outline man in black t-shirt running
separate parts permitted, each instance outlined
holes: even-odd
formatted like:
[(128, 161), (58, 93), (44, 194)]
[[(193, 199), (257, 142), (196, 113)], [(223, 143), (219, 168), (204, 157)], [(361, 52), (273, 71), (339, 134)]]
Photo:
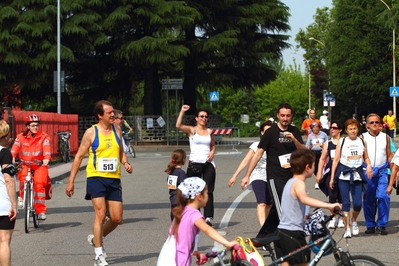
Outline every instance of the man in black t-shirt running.
[(295, 127), (291, 125), (292, 116), (293, 114), (292, 107), (287, 103), (283, 103), (278, 106), (277, 113), (278, 123), (273, 125), (270, 129), (266, 131), (262, 137), (257, 150), (252, 159), (248, 167), (245, 177), (249, 177), (264, 152), (267, 154), (267, 163), (266, 167), (267, 179), (267, 193), (272, 193), (274, 202), (269, 214), (266, 220), (258, 234), (257, 237), (262, 237), (275, 232), (279, 223), (279, 218), (281, 214), (281, 210), (280, 203), (283, 190), (286, 183), (292, 176), (289, 161), (291, 153), (297, 149), (304, 149), (305, 147), (300, 131)]

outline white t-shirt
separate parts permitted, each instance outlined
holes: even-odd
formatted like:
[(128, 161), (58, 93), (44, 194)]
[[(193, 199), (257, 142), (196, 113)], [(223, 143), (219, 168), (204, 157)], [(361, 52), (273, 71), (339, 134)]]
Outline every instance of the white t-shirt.
[[(210, 152), (210, 148), (211, 138), (210, 131), (208, 128), (208, 135), (204, 136), (202, 136), (196, 133), (193, 136), (189, 137), (190, 149), (190, 161), (201, 163), (205, 163), (207, 160)], [(213, 159), (211, 163), (215, 166)]]
[[(5, 216), (9, 215), (12, 205), (11, 207), (11, 203), (12, 204), (8, 194), (6, 185), (4, 177), (2, 172), (0, 170), (0, 216)], [(3, 148), (2, 145), (1, 147), (0, 145), (0, 152)]]
[[(356, 140), (352, 140), (348, 137), (347, 137), (340, 139), (341, 153), (340, 163), (349, 167), (353, 168), (357, 168), (361, 166), (363, 162), (364, 146), (362, 139), (358, 138), (357, 136)], [(345, 180), (350, 180), (350, 173), (343, 175), (342, 172), (338, 179)], [(353, 174), (354, 176), (354, 180), (362, 180), (362, 179), (359, 174), (355, 171)], [(344, 145), (342, 146), (343, 139), (345, 139)]]
[[(252, 190), (252, 186), (251, 183), (255, 180), (261, 180), (266, 182), (267, 181), (266, 176), (266, 161), (267, 155), (265, 151), (262, 156), (258, 162), (256, 166), (252, 172), (250, 178), (248, 186), (248, 189)], [(260, 141), (255, 141), (257, 142), (252, 143), (250, 147), (249, 147), (255, 154), (258, 148), (259, 142)]]
[(329, 117), (325, 115), (321, 115), (323, 116), (320, 116), (320, 121), (323, 129), (329, 129), (328, 118)]

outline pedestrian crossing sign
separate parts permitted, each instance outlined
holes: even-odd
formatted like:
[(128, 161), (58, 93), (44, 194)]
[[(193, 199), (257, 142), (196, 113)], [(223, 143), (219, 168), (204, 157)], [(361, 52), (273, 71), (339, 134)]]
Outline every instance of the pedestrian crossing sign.
[(399, 97), (399, 87), (390, 87), (390, 97)]
[(219, 93), (217, 92), (210, 92), (210, 102), (214, 102), (219, 101)]

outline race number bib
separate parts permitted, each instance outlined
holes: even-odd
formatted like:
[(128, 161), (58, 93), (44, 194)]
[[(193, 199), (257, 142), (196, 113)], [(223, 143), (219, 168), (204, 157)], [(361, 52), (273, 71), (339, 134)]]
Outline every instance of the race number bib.
[(116, 172), (117, 170), (118, 163), (118, 159), (116, 158), (99, 158), (98, 161), (98, 171), (101, 172)]
[(283, 155), (282, 155), (278, 157), (279, 159), (280, 164), (282, 168), (290, 168), (290, 159), (291, 153)]
[(175, 190), (177, 187), (177, 182), (178, 176), (172, 175), (168, 175), (167, 182), (168, 189), (172, 189)]

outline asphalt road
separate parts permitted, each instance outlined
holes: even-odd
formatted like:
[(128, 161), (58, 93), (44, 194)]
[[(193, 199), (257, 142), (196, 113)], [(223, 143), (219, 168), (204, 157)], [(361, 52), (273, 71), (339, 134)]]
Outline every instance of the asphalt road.
[[(170, 224), (169, 211), (170, 207), (166, 185), (166, 175), (164, 171), (169, 160), (171, 151), (175, 146), (165, 149), (138, 149), (137, 158), (131, 159), (134, 169), (132, 176), (124, 172), (122, 177), (124, 205), (124, 222), (104, 240), (104, 246), (108, 255), (107, 261), (111, 265), (156, 265), (157, 256), (166, 237), (168, 228)], [(23, 224), (23, 211), (19, 214), (12, 241), (12, 266), (94, 265), (94, 250), (87, 242), (86, 237), (91, 231), (93, 216), (91, 201), (84, 201), (85, 187), (85, 172), (81, 171), (78, 176), (75, 185), (75, 195), (70, 199), (64, 194), (66, 178), (60, 181), (64, 184), (54, 184), (53, 189), (53, 199), (47, 202), (48, 210), (47, 220), (39, 225), (39, 229), (32, 228), (30, 234), (25, 234)], [(227, 183), (234, 171), (247, 152), (247, 145), (240, 145), (237, 152), (228, 148), (218, 148), (215, 158), (217, 166), (217, 180), (215, 192), (215, 214), (214, 227), (229, 239), (233, 239), (237, 236), (254, 237), (259, 229), (255, 213), (256, 207), (255, 198), (252, 192), (242, 191), (239, 186), (228, 188)], [(340, 240), (339, 245), (353, 254), (365, 254), (376, 258), (382, 261), (387, 265), (398, 265), (399, 257), (398, 249), (399, 243), (398, 233), (399, 221), (399, 196), (391, 195), (391, 215), (388, 229), (389, 234), (385, 236), (375, 235), (370, 236), (363, 234), (365, 230), (363, 212), (359, 217), (359, 223), (361, 234), (348, 240)], [(307, 184), (309, 194), (323, 200), (327, 200), (320, 191), (314, 189), (314, 180), (308, 180)], [(214, 245), (213, 241), (202, 235), (200, 239), (200, 250), (209, 251)], [(319, 265), (333, 265), (333, 258), (330, 256), (323, 258)], [(343, 234), (343, 229), (338, 229), (335, 234), (335, 240), (339, 240)], [(229, 209), (234, 201), (237, 208)]]

